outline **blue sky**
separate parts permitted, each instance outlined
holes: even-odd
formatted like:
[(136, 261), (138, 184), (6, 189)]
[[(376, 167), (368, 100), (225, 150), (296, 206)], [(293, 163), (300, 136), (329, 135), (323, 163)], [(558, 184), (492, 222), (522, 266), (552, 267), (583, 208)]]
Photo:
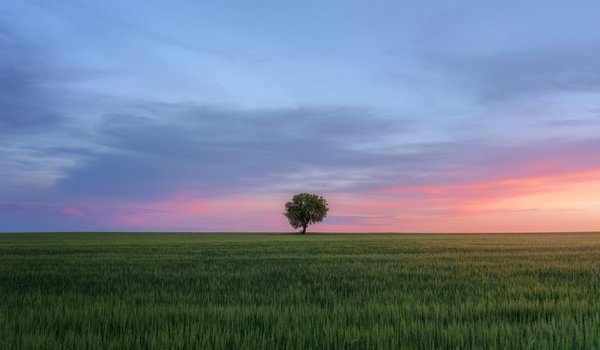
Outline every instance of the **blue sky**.
[(302, 1), (206, 2), (186, 1), (16, 1), (0, 4), (0, 177), (0, 230), (287, 230), (287, 224), (281, 214), (283, 202), (297, 192), (318, 192), (330, 198), (332, 213), (320, 230), (368, 231), (591, 230), (600, 226), (592, 213), (599, 208), (599, 202), (581, 192), (582, 187), (593, 193), (600, 170), (600, 28), (597, 23), (600, 4), (592, 1), (507, 1), (503, 2), (471, 1)]

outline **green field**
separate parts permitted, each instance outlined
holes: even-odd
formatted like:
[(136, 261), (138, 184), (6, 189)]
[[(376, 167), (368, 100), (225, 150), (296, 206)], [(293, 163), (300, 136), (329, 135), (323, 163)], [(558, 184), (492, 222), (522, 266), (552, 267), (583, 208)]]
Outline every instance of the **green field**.
[(0, 349), (158, 349), (181, 348), (218, 349), (481, 349), (600, 349), (600, 234), (426, 235), (304, 235), (121, 233), (66, 233), (58, 234), (0, 234)]

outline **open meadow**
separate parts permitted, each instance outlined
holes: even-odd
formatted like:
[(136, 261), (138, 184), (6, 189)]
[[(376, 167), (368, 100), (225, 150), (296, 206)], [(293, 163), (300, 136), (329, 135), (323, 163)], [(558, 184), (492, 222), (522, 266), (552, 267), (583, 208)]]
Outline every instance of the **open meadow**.
[(600, 234), (409, 235), (348, 235), (137, 233), (44, 233), (36, 234), (0, 234), (0, 349), (151, 349), (188, 348), (211, 349), (423, 349), (438, 348), (465, 349), (596, 349), (600, 348)]

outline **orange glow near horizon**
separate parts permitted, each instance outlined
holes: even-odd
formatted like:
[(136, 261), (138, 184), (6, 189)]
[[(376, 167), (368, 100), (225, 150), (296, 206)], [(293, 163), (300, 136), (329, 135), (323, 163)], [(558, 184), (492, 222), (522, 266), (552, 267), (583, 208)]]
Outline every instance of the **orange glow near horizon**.
[[(359, 201), (351, 196), (340, 198), (340, 207), (335, 210), (336, 214), (342, 216), (361, 216), (364, 220), (363, 226), (367, 227), (372, 224), (369, 230), (383, 232), (511, 232), (534, 231), (591, 231), (600, 229), (600, 169), (573, 173), (568, 173), (552, 176), (537, 176), (464, 184), (391, 188), (369, 193), (362, 193)], [(353, 226), (337, 224), (334, 230), (351, 230)]]
[[(476, 232), (591, 231), (600, 230), (600, 169), (547, 176), (534, 176), (469, 183), (390, 188), (354, 193), (338, 194), (324, 194), (330, 204), (329, 218), (323, 223), (313, 226), (312, 231), (333, 232)], [(164, 200), (133, 204), (148, 211), (141, 213), (124, 213), (114, 217), (115, 223), (132, 227), (153, 227), (157, 229), (190, 230), (200, 230), (204, 227), (225, 227), (224, 231), (290, 231), (286, 219), (282, 216), (283, 204), (287, 200), (287, 195), (242, 196), (211, 199), (196, 198), (191, 193), (178, 193)]]

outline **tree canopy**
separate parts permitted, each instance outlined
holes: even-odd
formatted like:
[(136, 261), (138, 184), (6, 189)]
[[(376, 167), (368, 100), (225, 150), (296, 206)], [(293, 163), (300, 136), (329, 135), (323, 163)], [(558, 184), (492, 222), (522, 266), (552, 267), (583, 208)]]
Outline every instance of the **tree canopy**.
[(302, 228), (302, 233), (305, 234), (308, 226), (315, 223), (322, 222), (327, 215), (329, 209), (326, 199), (316, 194), (302, 193), (293, 196), (291, 201), (285, 203), (285, 210), (283, 214), (288, 218), (291, 226), (295, 229)]

